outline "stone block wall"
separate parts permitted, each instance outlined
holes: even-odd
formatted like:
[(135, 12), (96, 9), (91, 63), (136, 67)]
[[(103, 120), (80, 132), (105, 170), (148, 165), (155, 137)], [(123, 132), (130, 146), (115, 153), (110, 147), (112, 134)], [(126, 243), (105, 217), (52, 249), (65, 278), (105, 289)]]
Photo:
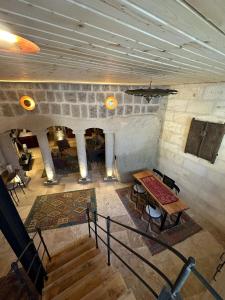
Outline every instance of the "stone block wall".
[[(146, 100), (141, 97), (135, 97), (124, 93), (124, 90), (135, 87), (120, 85), (105, 85), (53, 83), (6, 83), (2, 82), (0, 85), (0, 116), (5, 116), (9, 117), (18, 116), (29, 114), (56, 115), (67, 116), (67, 117), (92, 119), (99, 118), (109, 118), (115, 116), (123, 116), (158, 113), (159, 109), (159, 103), (160, 99), (154, 99), (151, 104), (147, 104)], [(31, 96), (35, 101), (37, 105), (34, 111), (30, 112), (25, 111), (18, 103), (19, 98), (24, 95)], [(107, 110), (104, 105), (104, 100), (111, 95), (115, 96), (119, 104), (116, 110), (112, 111)]]
[(177, 184), (181, 189), (181, 198), (189, 205), (190, 209), (189, 213), (194, 215), (196, 221), (202, 219), (202, 226), (211, 231), (217, 239), (225, 245), (225, 240), (224, 236), (225, 228), (225, 189), (224, 185), (225, 181), (225, 136), (224, 138), (214, 165), (207, 161), (184, 152), (184, 150), (192, 118), (209, 121), (225, 123), (225, 84), (196, 84), (194, 85), (179, 85), (170, 87), (178, 90), (178, 94), (169, 96), (162, 130), (160, 140), (160, 149), (158, 159), (158, 168), (164, 173), (176, 180)]

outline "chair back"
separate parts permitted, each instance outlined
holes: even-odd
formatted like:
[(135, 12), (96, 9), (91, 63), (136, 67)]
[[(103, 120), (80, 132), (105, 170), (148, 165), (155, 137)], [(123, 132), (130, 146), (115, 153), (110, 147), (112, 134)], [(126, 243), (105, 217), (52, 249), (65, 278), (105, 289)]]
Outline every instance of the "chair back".
[(158, 176), (161, 178), (163, 178), (163, 174), (158, 170), (157, 169), (153, 169), (153, 172)]
[(176, 195), (177, 194), (180, 192), (180, 188), (175, 184), (174, 183), (174, 187), (173, 187), (175, 191)]
[(174, 188), (175, 182), (174, 180), (169, 177), (165, 175), (163, 177), (163, 183), (167, 184), (166, 185), (172, 189)]
[(180, 192), (180, 188), (176, 185), (174, 180), (171, 178), (165, 175), (163, 177), (163, 182), (169, 187), (173, 190), (174, 189), (176, 194), (178, 194)]

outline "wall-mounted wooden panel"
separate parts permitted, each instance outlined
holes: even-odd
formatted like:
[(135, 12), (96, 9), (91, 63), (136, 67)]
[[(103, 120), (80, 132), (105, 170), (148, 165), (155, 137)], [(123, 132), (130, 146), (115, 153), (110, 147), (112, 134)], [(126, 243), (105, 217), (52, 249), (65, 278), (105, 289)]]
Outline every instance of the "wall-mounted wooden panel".
[(213, 163), (215, 162), (225, 131), (225, 124), (220, 124), (216, 123), (197, 120), (193, 118), (191, 124), (189, 133), (185, 149), (185, 153), (189, 153), (201, 158), (205, 159)]

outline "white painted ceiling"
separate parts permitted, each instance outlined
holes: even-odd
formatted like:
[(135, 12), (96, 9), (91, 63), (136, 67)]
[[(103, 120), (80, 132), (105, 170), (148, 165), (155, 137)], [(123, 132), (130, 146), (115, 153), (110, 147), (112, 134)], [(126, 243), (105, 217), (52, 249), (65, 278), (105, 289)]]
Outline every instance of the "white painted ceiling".
[(18, 55), (0, 52), (0, 80), (13, 81), (49, 81), (72, 82), (96, 82), (145, 84), (152, 80), (154, 84), (167, 84), (197, 82), (216, 82), (225, 81), (225, 0), (219, 0), (94, 0), (0, 0), (0, 26), (37, 43), (41, 49), (40, 54), (30, 55)]

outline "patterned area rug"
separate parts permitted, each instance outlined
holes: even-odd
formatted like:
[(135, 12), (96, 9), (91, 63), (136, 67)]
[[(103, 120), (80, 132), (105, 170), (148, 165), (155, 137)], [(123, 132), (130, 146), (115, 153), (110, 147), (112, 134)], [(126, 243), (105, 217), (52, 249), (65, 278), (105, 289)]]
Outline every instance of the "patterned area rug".
[[(164, 242), (165, 242), (171, 246), (175, 245), (178, 243), (183, 241), (194, 234), (198, 232), (202, 229), (188, 214), (184, 212), (181, 217), (180, 222), (177, 226), (160, 232), (159, 228), (160, 224), (160, 221), (156, 222), (151, 220), (149, 228), (147, 233), (152, 236), (157, 238)], [(140, 231), (146, 232), (148, 221), (148, 215), (144, 211), (143, 216), (141, 212), (144, 204), (139, 204), (136, 209), (135, 203), (130, 199), (131, 187), (125, 187), (127, 188), (117, 189), (116, 191), (122, 202), (136, 226)], [(156, 242), (150, 240), (145, 238), (143, 238), (151, 253), (154, 255), (161, 252), (166, 249)], [(170, 224), (175, 221), (167, 217), (168, 221), (166, 223), (166, 227)]]
[(39, 227), (43, 230), (58, 228), (79, 224), (87, 222), (86, 217), (86, 208), (88, 207), (92, 212), (97, 209), (95, 191), (95, 189), (88, 189), (84, 190), (80, 190), (68, 192), (51, 194), (47, 195), (38, 196), (35, 201), (29, 214), (25, 222), (26, 227), (28, 232), (32, 232), (35, 231), (35, 227)]

